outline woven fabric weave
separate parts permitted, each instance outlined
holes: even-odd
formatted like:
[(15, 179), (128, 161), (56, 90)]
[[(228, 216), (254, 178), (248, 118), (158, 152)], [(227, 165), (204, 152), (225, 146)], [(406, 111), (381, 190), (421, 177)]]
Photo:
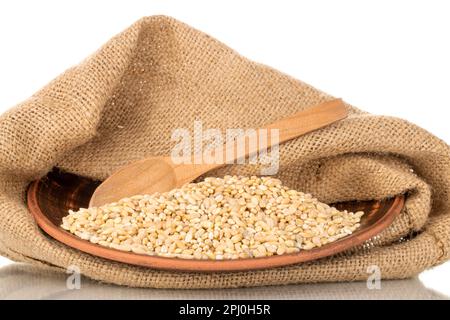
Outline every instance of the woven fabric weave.
[[(325, 202), (378, 199), (406, 193), (406, 206), (394, 223), (374, 240), (371, 248), (359, 248), (346, 253), (312, 262), (285, 267), (248, 272), (210, 273), (169, 272), (133, 266), (98, 258), (70, 248), (46, 236), (36, 225), (26, 207), (25, 190), (29, 182), (44, 175), (55, 166), (69, 172), (102, 180), (120, 167), (134, 160), (157, 155), (169, 155), (174, 143), (170, 138), (175, 128), (192, 128), (194, 120), (201, 120), (207, 128), (255, 128), (333, 98), (311, 86), (263, 65), (250, 61), (211, 37), (169, 17), (155, 16), (142, 19), (112, 39), (79, 65), (68, 70), (27, 100), (11, 109), (0, 117), (0, 253), (11, 259), (62, 271), (69, 265), (78, 265), (85, 276), (107, 282), (130, 286), (164, 288), (222, 288), (312, 282), (362, 280), (367, 278), (367, 267), (378, 264), (385, 280), (409, 277), (449, 259), (450, 229), (450, 150), (447, 144), (415, 125), (398, 118), (371, 115), (349, 105), (350, 115), (347, 119), (284, 144), (280, 148), (280, 168), (278, 176), (288, 186), (313, 194)], [(240, 174), (257, 174), (257, 167), (246, 165), (232, 165), (214, 171), (209, 175)]]

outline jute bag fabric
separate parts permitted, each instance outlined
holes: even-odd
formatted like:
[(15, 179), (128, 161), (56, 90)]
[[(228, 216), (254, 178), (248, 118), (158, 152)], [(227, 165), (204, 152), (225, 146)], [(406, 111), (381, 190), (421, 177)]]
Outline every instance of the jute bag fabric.
[[(80, 64), (66, 71), (30, 98), (2, 115), (0, 119), (0, 253), (12, 260), (29, 263), (64, 272), (69, 265), (77, 265), (85, 276), (110, 283), (140, 287), (171, 288), (220, 288), (313, 282), (366, 280), (368, 266), (377, 265), (384, 279), (407, 278), (449, 259), (450, 229), (450, 148), (442, 141), (420, 128), (401, 119), (372, 115), (350, 106), (350, 117), (326, 128), (304, 136), (280, 146), (280, 168), (278, 177), (291, 187), (314, 194), (321, 200), (329, 203), (350, 200), (380, 199), (404, 193), (407, 197), (405, 208), (391, 226), (374, 239), (371, 244), (330, 258), (284, 267), (248, 272), (215, 273), (171, 272), (139, 267), (98, 258), (70, 248), (46, 236), (37, 226), (26, 207), (25, 192), (29, 182), (44, 175), (55, 166), (69, 172), (98, 179), (104, 179), (122, 165), (148, 156), (169, 155), (175, 143), (169, 138), (175, 128), (193, 128), (193, 120), (202, 120), (204, 128), (256, 128), (303, 109), (334, 98), (310, 86), (263, 65), (250, 61), (211, 37), (171, 18), (156, 16), (142, 19), (112, 39)], [(250, 165), (231, 165), (209, 174), (221, 176), (227, 173), (248, 175), (260, 173), (258, 168)]]

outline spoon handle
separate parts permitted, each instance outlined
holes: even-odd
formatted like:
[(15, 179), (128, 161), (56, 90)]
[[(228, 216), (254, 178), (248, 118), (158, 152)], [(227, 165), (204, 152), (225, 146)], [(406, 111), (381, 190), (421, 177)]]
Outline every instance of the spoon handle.
[[(238, 143), (228, 143), (216, 149), (211, 152), (211, 158), (214, 158), (217, 153), (221, 153), (219, 158), (227, 160), (220, 163), (204, 164), (191, 164), (189, 172), (184, 172), (185, 168), (175, 166), (178, 170), (177, 175), (184, 182), (189, 182), (201, 175), (211, 170), (233, 163), (238, 159), (241, 159), (255, 154), (263, 149), (267, 149), (290, 140), (324, 127), (347, 117), (348, 115), (348, 110), (342, 99), (334, 99), (306, 109), (267, 125), (260, 129), (267, 130), (262, 136), (267, 140), (261, 143), (260, 137), (256, 129), (256, 140), (258, 143), (250, 143), (250, 135), (244, 135), (245, 142), (241, 140), (239, 143), (244, 149), (238, 150)], [(278, 139), (272, 139), (271, 130), (278, 129)]]
[[(254, 144), (249, 143), (249, 138), (245, 137), (246, 139), (244, 156), (246, 157), (254, 154), (261, 150), (261, 148), (269, 148), (285, 142), (324, 127), (347, 117), (348, 111), (346, 107), (341, 99), (335, 99), (306, 109), (272, 123), (262, 128), (263, 130), (267, 130), (267, 142)], [(273, 129), (278, 130), (278, 139), (271, 140), (272, 135), (270, 133)], [(230, 152), (229, 148), (233, 148), (235, 146), (228, 147), (225, 144), (224, 148), (224, 152)], [(258, 136), (258, 142), (260, 142)]]
[(335, 100), (328, 101), (299, 112), (270, 124), (265, 128), (270, 129), (279, 129), (279, 143), (282, 143), (305, 134), (316, 130), (322, 128), (335, 122), (343, 119), (348, 116), (348, 110), (341, 99), (333, 99)]

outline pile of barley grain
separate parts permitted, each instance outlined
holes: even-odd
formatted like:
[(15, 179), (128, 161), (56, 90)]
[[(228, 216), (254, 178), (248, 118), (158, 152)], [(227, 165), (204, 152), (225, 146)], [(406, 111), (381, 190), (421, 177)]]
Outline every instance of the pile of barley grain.
[(222, 178), (207, 178), (201, 182), (188, 184), (182, 187), (163, 194), (141, 195), (126, 198), (114, 203), (95, 208), (81, 209), (76, 212), (70, 211), (68, 216), (63, 218), (62, 227), (81, 238), (106, 247), (143, 254), (190, 259), (232, 259), (258, 257), (287, 254), (322, 246), (350, 234), (358, 227), (363, 212), (352, 213), (338, 210), (318, 201), (310, 195), (283, 186), (279, 180), (269, 177), (246, 177), (226, 176)]

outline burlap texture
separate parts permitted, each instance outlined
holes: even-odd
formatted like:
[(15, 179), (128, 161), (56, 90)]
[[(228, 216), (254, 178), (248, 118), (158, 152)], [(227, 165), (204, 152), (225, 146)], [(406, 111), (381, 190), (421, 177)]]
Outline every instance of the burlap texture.
[[(374, 240), (371, 248), (360, 248), (331, 258), (285, 267), (249, 272), (217, 273), (182, 273), (154, 270), (109, 261), (76, 251), (49, 238), (38, 228), (26, 208), (25, 191), (27, 184), (57, 166), (67, 171), (95, 178), (105, 178), (119, 167), (131, 161), (154, 155), (168, 155), (175, 143), (169, 139), (174, 128), (192, 128), (194, 120), (202, 120), (205, 128), (254, 128), (332, 98), (319, 90), (270, 68), (250, 61), (214, 39), (172, 18), (157, 16), (142, 19), (112, 39), (99, 50), (77, 66), (68, 70), (30, 98), (2, 115), (0, 119), (0, 252), (13, 260), (35, 264), (62, 271), (69, 265), (78, 265), (86, 276), (107, 282), (132, 286), (166, 288), (217, 288), (325, 281), (361, 280), (367, 278), (367, 267), (378, 264), (385, 279), (409, 277), (449, 259), (450, 229), (450, 158), (449, 147), (442, 141), (416, 126), (401, 119), (368, 114), (350, 106), (351, 114), (348, 119), (280, 146), (281, 164), (279, 176), (288, 186), (317, 195), (320, 200), (330, 202), (349, 200), (380, 199), (402, 193), (408, 195), (405, 208), (393, 224)], [(220, 175), (227, 173), (249, 174), (258, 172), (252, 166), (230, 166), (209, 174)]]

